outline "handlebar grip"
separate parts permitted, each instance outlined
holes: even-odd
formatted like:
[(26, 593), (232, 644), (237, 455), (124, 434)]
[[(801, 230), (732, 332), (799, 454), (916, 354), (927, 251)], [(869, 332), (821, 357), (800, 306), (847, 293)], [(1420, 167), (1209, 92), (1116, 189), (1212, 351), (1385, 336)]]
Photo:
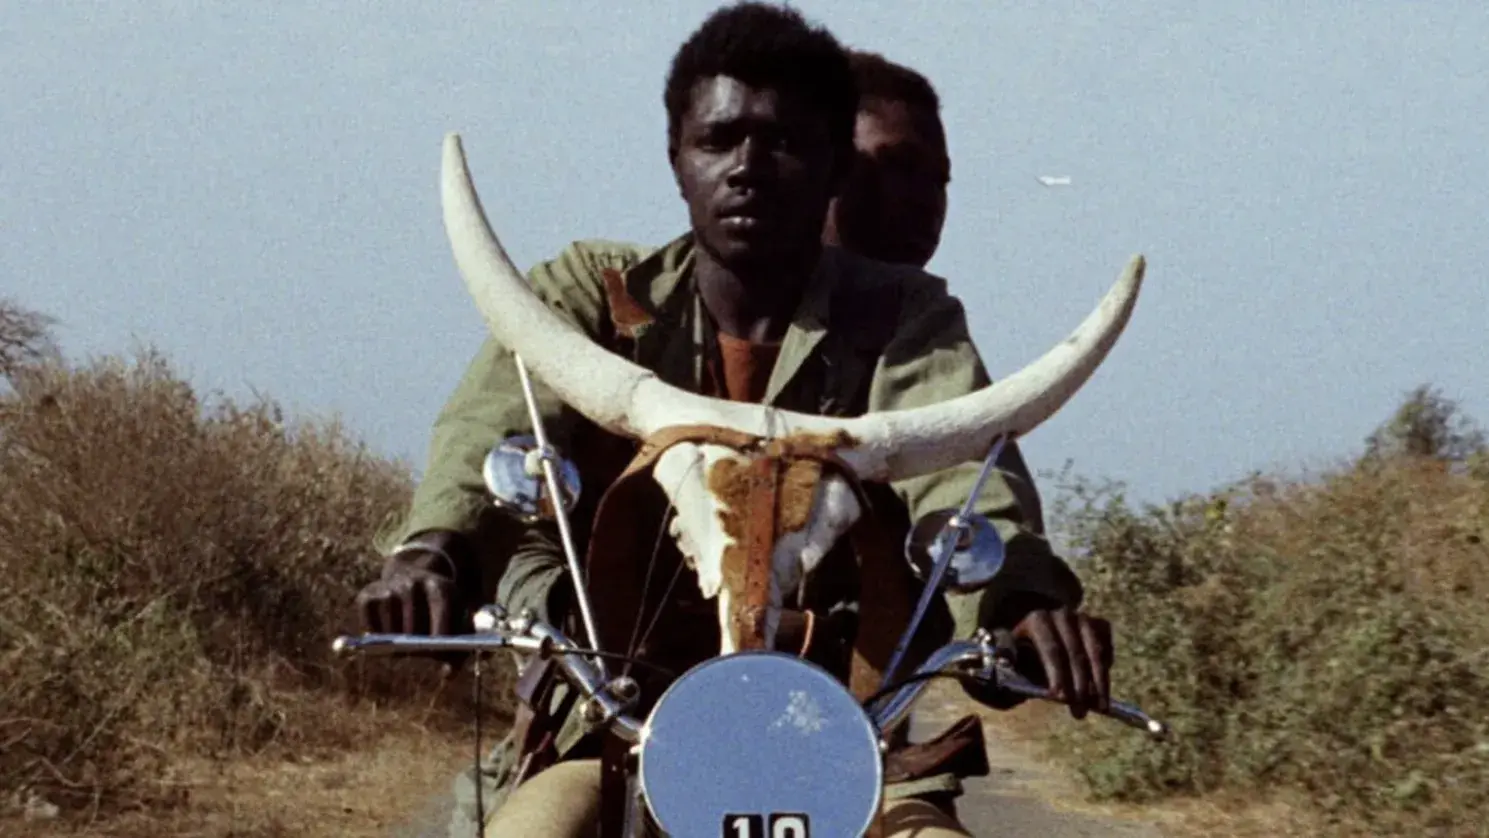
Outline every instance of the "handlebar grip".
[[(1120, 700), (1112, 699), (1107, 710), (1095, 712), (1146, 732), (1156, 738), (1166, 738), (1170, 731), (1167, 725), (1151, 717), (1134, 705)], [(1047, 686), (1034, 683), (1003, 661), (995, 667), (998, 688), (1022, 696), (1060, 703), (1051, 697)]]

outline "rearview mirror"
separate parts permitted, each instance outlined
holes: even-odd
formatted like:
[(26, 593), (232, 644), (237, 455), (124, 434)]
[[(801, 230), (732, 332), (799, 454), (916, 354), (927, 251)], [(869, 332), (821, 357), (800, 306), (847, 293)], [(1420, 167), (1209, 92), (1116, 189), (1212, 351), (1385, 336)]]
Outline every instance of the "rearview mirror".
[[(536, 439), (528, 435), (513, 435), (490, 450), (484, 461), (482, 470), (483, 480), (495, 506), (514, 515), (526, 523), (542, 519), (552, 519), (555, 513), (543, 473), (541, 457)], [(580, 494), (581, 484), (578, 468), (568, 459), (558, 458), (557, 475), (563, 491), (563, 509), (571, 511)]]
[(920, 518), (910, 530), (905, 543), (905, 555), (915, 576), (924, 583), (930, 579), (943, 539), (953, 539), (951, 560), (942, 580), (943, 587), (957, 593), (971, 593), (986, 587), (1000, 573), (1005, 557), (1005, 544), (987, 517), (974, 513), (963, 520), (960, 527), (951, 525), (960, 511), (955, 509), (946, 509), (930, 513)]

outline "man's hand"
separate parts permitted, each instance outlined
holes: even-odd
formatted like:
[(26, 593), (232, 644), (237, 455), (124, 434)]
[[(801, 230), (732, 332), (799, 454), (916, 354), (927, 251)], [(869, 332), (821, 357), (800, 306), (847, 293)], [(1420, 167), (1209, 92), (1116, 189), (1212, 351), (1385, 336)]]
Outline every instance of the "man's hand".
[(451, 557), (451, 539), (438, 537), (439, 533), (403, 547), (387, 560), (379, 579), (363, 588), (355, 598), (365, 631), (380, 633), (402, 633), (436, 635), (454, 634), (456, 620), (462, 617), (458, 574), (460, 570)]
[(374, 633), (399, 633), (446, 635), (453, 633), (456, 596), (454, 581), (447, 573), (429, 567), (439, 560), (421, 551), (390, 559), (384, 568), (381, 578), (364, 587), (357, 596), (356, 602), (365, 630)]
[(1054, 699), (1066, 703), (1073, 718), (1083, 719), (1090, 710), (1104, 711), (1110, 706), (1110, 671), (1114, 658), (1111, 625), (1106, 620), (1077, 612), (1069, 608), (1031, 611), (1012, 629), (1015, 641), (1023, 641), (1033, 647), (1043, 667), (1044, 681)]

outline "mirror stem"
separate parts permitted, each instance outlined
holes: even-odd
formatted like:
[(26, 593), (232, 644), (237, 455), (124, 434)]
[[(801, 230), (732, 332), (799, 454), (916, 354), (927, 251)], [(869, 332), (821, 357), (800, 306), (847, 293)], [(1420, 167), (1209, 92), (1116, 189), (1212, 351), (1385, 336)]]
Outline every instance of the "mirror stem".
[[(589, 648), (596, 651), (601, 651), (589, 600), (583, 580), (562, 490), (557, 471), (558, 455), (550, 445), (537, 405), (536, 398), (528, 371), (522, 358), (514, 353), (514, 357), (536, 442), (544, 476), (552, 503), (571, 580)], [(592, 660), (603, 677), (608, 677), (604, 659), (597, 657)]]
[(914, 612), (899, 641), (883, 676), (879, 689), (885, 689), (891, 684), (907, 653), (911, 640), (924, 618), (933, 597), (940, 592), (943, 579), (951, 563), (960, 535), (966, 528), (966, 519), (973, 513), (976, 501), (985, 486), (1008, 439), (1009, 434), (1002, 434), (995, 438), (980, 472), (959, 513), (950, 520), (937, 540), (938, 553), (931, 573), (922, 591)]

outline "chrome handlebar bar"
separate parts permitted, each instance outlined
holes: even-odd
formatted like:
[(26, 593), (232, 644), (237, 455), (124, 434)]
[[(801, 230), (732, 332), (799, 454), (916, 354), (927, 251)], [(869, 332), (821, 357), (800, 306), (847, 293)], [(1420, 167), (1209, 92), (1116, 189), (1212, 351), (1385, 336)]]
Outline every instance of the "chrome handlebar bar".
[[(334, 653), (395, 655), (440, 652), (487, 652), (508, 649), (554, 658), (561, 671), (584, 698), (581, 713), (592, 730), (608, 726), (626, 742), (637, 743), (644, 723), (627, 712), (639, 696), (638, 684), (627, 676), (607, 678), (600, 667), (584, 658), (588, 651), (574, 643), (556, 628), (525, 613), (512, 618), (499, 606), (487, 605), (475, 613), (475, 634), (432, 636), (405, 634), (370, 634), (337, 637), (332, 645)], [(1012, 650), (996, 644), (986, 630), (979, 630), (972, 640), (954, 641), (938, 649), (900, 686), (884, 695), (869, 712), (878, 730), (887, 731), (904, 719), (933, 676), (944, 674), (974, 679), (1026, 698), (1054, 701), (1048, 690), (1027, 679), (1012, 666)], [(1113, 700), (1107, 710), (1098, 712), (1157, 738), (1167, 737), (1170, 728), (1130, 703)]]
[(592, 727), (611, 725), (622, 739), (632, 743), (639, 741), (641, 722), (624, 712), (640, 694), (636, 681), (624, 676), (607, 679), (599, 667), (583, 659), (586, 650), (576, 645), (554, 627), (525, 613), (510, 618), (500, 606), (488, 605), (479, 610), (474, 617), (476, 632), (471, 634), (436, 636), (405, 634), (369, 633), (358, 636), (339, 636), (332, 643), (333, 652), (339, 655), (352, 654), (402, 655), (441, 652), (479, 653), (510, 649), (553, 658), (568, 680), (584, 698), (582, 713)]

